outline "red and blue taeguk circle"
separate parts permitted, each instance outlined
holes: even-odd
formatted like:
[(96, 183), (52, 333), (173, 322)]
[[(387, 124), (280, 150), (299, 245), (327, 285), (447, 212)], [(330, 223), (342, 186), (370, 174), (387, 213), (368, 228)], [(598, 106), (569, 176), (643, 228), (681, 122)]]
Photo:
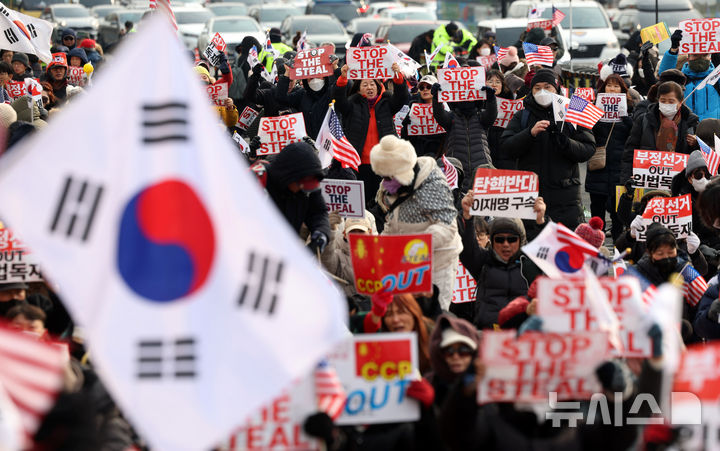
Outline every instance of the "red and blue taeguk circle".
[(211, 220), (202, 202), (191, 187), (179, 180), (166, 180), (147, 187), (135, 195), (126, 206), (122, 216), (118, 244), (117, 262), (119, 271), (126, 284), (138, 295), (155, 302), (170, 302), (192, 294), (204, 285), (214, 261), (215, 239)]
[(556, 252), (555, 261), (556, 266), (562, 271), (568, 273), (574, 273), (581, 269), (584, 263), (584, 257), (581, 252), (579, 252), (570, 246), (565, 246)]

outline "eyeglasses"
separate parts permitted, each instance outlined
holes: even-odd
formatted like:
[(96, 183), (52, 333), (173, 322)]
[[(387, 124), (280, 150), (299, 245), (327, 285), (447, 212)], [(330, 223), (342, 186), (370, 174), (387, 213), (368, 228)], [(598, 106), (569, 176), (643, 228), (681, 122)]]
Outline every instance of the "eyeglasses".
[(493, 238), (493, 242), (498, 244), (502, 244), (506, 242), (506, 241), (511, 244), (516, 242), (520, 239), (519, 238), (518, 236), (494, 236)]
[(418, 90), (422, 91), (425, 90), (429, 90), (432, 88), (428, 85), (423, 84), (418, 86)]
[(699, 180), (703, 178), (709, 179), (710, 175), (708, 171), (701, 169), (697, 169), (699, 170), (694, 171), (692, 175), (693, 179)]
[(453, 356), (451, 355), (456, 354), (462, 357), (472, 356), (475, 351), (470, 347), (466, 345), (459, 345), (461, 346), (453, 347), (455, 346), (447, 347), (442, 349), (442, 353), (447, 357)]

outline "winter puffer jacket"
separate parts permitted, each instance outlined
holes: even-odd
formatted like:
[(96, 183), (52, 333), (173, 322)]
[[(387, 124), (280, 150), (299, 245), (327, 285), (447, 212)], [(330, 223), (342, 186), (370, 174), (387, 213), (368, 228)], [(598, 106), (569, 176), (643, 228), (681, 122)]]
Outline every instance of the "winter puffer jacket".
[[(647, 112), (635, 121), (631, 130), (630, 135), (626, 142), (624, 152), (622, 158), (622, 164), (620, 176), (621, 184), (628, 180), (632, 175), (632, 166), (635, 149), (639, 149), (656, 150), (657, 133), (660, 127), (660, 120), (659, 105), (655, 103), (649, 105)], [(693, 149), (689, 148), (686, 141), (687, 134), (694, 134), (699, 121), (698, 116), (691, 111), (687, 106), (683, 105), (680, 110), (681, 114), (681, 119), (678, 125), (678, 135), (676, 143), (675, 151), (681, 153), (690, 154)]]
[(309, 144), (302, 142), (289, 144), (282, 150), (268, 167), (268, 175), (266, 188), (270, 196), (280, 211), (296, 232), (299, 232), (303, 222), (311, 232), (320, 231), (327, 237), (331, 236), (327, 212), (327, 207), (320, 191), (314, 191), (308, 195), (301, 191), (294, 193), (287, 188), (288, 184), (308, 176), (316, 176), (320, 181), (323, 177), (322, 168), (313, 148)]
[[(410, 124), (410, 115), (408, 114), (402, 122), (401, 138), (408, 140), (414, 146), (417, 157), (425, 156), (437, 158), (446, 141), (447, 133), (443, 133), (431, 135), (408, 135), (408, 127)], [(413, 97), (409, 103), (409, 107), (416, 103), (423, 103), (418, 97)]]
[[(533, 97), (525, 97), (524, 102), (524, 109), (513, 116), (501, 138), (501, 152), (509, 157), (518, 159), (518, 169), (535, 172), (539, 177), (539, 195), (543, 197), (547, 207), (547, 215), (557, 222), (561, 222), (572, 230), (582, 221), (582, 210), (580, 198), (580, 174), (579, 163), (589, 160), (595, 152), (596, 141), (590, 130), (583, 127), (576, 127), (569, 123), (565, 124), (561, 132), (560, 127), (555, 125), (552, 107), (544, 108), (538, 105)], [(547, 130), (533, 137), (531, 131), (536, 122), (547, 119), (551, 125)], [(559, 145), (560, 140), (564, 142), (564, 146)]]
[[(358, 152), (361, 159), (368, 132), (368, 123), (370, 119), (370, 111), (367, 99), (358, 93), (349, 95), (347, 86), (341, 84), (346, 83), (341, 77), (333, 90), (336, 110), (341, 114), (343, 123), (343, 130), (348, 140)], [(394, 84), (394, 93), (390, 94), (382, 88), (379, 99), (375, 103), (374, 110), (378, 135), (378, 140), (387, 135), (393, 135), (397, 136), (393, 120), (393, 116), (408, 102), (408, 90), (404, 80), (398, 84)], [(355, 79), (355, 85), (359, 86), (360, 81)]]
[[(494, 167), (498, 169), (507, 169), (512, 170), (516, 169), (517, 164), (515, 159), (509, 157), (500, 150), (501, 137), (505, 129), (502, 127), (491, 126), (488, 132), (488, 143), (493, 164)], [(505, 93), (501, 93), (498, 97), (506, 99), (514, 99), (514, 97), (509, 91)]]
[(715, 249), (720, 249), (720, 238), (716, 230), (705, 225), (701, 218), (697, 205), (697, 200), (699, 195), (688, 181), (684, 169), (674, 177), (671, 187), (671, 192), (672, 196), (679, 196), (687, 194), (691, 194), (692, 212), (692, 230), (700, 239), (701, 243)]
[[(711, 73), (716, 68), (711, 62), (708, 69), (702, 72), (695, 72), (690, 69), (687, 61), (682, 67), (681, 71), (687, 78), (687, 82), (685, 86), (685, 96), (692, 92), (685, 103), (690, 110), (699, 116), (700, 120), (708, 118), (720, 118), (720, 95), (718, 91), (719, 87), (715, 85), (708, 84), (701, 89), (695, 89), (697, 85)], [(658, 73), (662, 73), (664, 70), (676, 68), (677, 64), (678, 54), (672, 54), (669, 49), (665, 54), (659, 66)]]
[(451, 111), (447, 112), (438, 100), (438, 96), (433, 96), (433, 113), (436, 121), (447, 131), (446, 150), (446, 156), (456, 158), (462, 163), (465, 173), (469, 175), (463, 182), (462, 191), (467, 191), (472, 184), (476, 168), (485, 165), (493, 165), (488, 142), (487, 132), (494, 122), (497, 116), (497, 104), (494, 94), (489, 94), (483, 110), (481, 102), (458, 102), (449, 104)]
[(314, 139), (317, 137), (332, 98), (332, 89), (335, 84), (335, 77), (324, 77), (325, 84), (321, 90), (316, 92), (310, 89), (306, 80), (303, 80), (301, 87), (295, 89), (289, 94), (288, 90), (290, 79), (286, 76), (281, 76), (278, 81), (277, 90), (277, 99), (282, 107), (287, 105), (302, 113), (304, 118), (307, 135)]
[[(625, 144), (632, 128), (633, 123), (630, 116), (622, 117), (620, 122), (614, 123), (598, 122), (593, 129), (593, 133), (595, 137), (596, 144), (599, 148), (607, 142), (606, 151), (606, 163), (603, 169), (592, 171), (588, 170), (585, 183), (585, 190), (591, 194), (612, 195), (615, 191), (615, 186), (624, 184), (625, 180), (620, 180), (621, 165)], [(608, 134), (610, 134), (610, 138), (608, 142)]]
[(717, 300), (720, 293), (720, 286), (716, 284), (710, 287), (705, 293), (698, 304), (698, 309), (693, 322), (693, 328), (695, 333), (700, 337), (709, 340), (715, 340), (720, 339), (720, 324), (715, 321), (711, 321), (707, 316), (709, 310), (714, 300)]
[(476, 297), (472, 321), (478, 329), (492, 329), (497, 322), (499, 312), (512, 300), (527, 293), (528, 284), (522, 274), (520, 259), (521, 252), (519, 251), (506, 263), (501, 260), (492, 249), (485, 249), (478, 246), (472, 223), (468, 221), (461, 231), (463, 250), (460, 255), (461, 262), (476, 281), (477, 285)]

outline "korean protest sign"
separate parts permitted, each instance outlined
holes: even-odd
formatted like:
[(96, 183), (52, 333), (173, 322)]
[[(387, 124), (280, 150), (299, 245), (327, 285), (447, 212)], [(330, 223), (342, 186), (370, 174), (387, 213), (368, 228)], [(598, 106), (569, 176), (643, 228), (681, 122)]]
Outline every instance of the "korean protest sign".
[(215, 33), (212, 39), (204, 50), (203, 55), (210, 63), (213, 67), (217, 67), (220, 63), (220, 54), (224, 52), (226, 48), (226, 44), (223, 38), (219, 33)]
[(672, 178), (686, 167), (688, 155), (675, 152), (664, 152), (652, 150), (647, 150), (635, 149), (633, 161), (633, 182), (635, 187), (657, 189), (665, 189), (670, 190), (672, 182)]
[(222, 106), (228, 97), (229, 90), (229, 86), (227, 82), (217, 82), (217, 83), (210, 85), (206, 87), (208, 94), (215, 105)]
[(31, 252), (26, 248), (22, 242), (13, 231), (0, 224), (0, 283), (27, 282), (35, 282), (43, 280), (38, 263)]
[(692, 209), (691, 196), (689, 193), (681, 196), (667, 198), (663, 197), (657, 197), (649, 200), (642, 215), (643, 223), (642, 229), (638, 230), (638, 234), (637, 241), (645, 241), (647, 228), (654, 222), (660, 223), (671, 231), (676, 238), (686, 238), (692, 230)]
[(490, 216), (496, 216), (527, 219), (534, 219), (537, 215), (533, 210), (535, 201), (538, 196), (539, 185), (538, 176), (534, 173), (526, 171), (504, 170), (484, 168), (478, 168), (475, 177), (473, 192), (474, 197), (471, 215)]
[(272, 117), (264, 117), (260, 119), (258, 134), (261, 140), (261, 146), (256, 153), (259, 155), (267, 155), (279, 153), (287, 144), (299, 141), (306, 135), (304, 120), (302, 113), (296, 113), (287, 115)]

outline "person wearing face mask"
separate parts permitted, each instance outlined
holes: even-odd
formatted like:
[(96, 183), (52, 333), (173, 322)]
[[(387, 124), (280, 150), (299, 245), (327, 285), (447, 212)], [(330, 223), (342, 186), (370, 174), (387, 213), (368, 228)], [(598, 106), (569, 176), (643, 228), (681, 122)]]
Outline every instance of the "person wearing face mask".
[(389, 135), (396, 136), (396, 131), (392, 117), (408, 102), (409, 96), (407, 85), (398, 65), (394, 63), (392, 67), (395, 75), (393, 79), (394, 88), (392, 94), (386, 92), (384, 85), (378, 80), (367, 79), (354, 81), (348, 92), (347, 65), (343, 66), (339, 77), (333, 90), (334, 94), (336, 111), (342, 115), (343, 129), (348, 140), (359, 154), (361, 161), (358, 173), (358, 178), (364, 181), (365, 199), (369, 201), (374, 198), (381, 180), (372, 170), (370, 166), (370, 157), (371, 149), (384, 137)]
[[(402, 122), (401, 137), (408, 140), (412, 144), (416, 151), (417, 156), (429, 156), (434, 158), (441, 153), (444, 144), (446, 139), (447, 133), (442, 133), (427, 135), (408, 135), (408, 127), (412, 121), (409, 113)], [(433, 85), (438, 82), (437, 78), (432, 75), (425, 75), (420, 80), (417, 86), (417, 94), (412, 96), (408, 105), (411, 109), (413, 104), (418, 103), (432, 105), (433, 97), (431, 90)]]
[[(492, 125), (488, 133), (488, 143), (490, 150), (492, 161), (495, 168), (500, 169), (516, 169), (516, 161), (500, 151), (500, 139), (505, 128)], [(505, 77), (502, 72), (496, 69), (487, 70), (486, 77), (486, 85), (493, 88), (496, 98), (511, 99), (516, 98), (510, 90), (506, 83)]]
[(490, 56), (493, 52), (493, 47), (488, 40), (484, 39), (480, 39), (475, 45), (471, 47), (468, 53), (467, 60), (477, 60), (478, 57), (485, 56)]
[[(433, 102), (433, 115), (438, 124), (447, 131), (446, 156), (456, 158), (462, 163), (465, 174), (474, 174), (476, 169), (483, 165), (492, 165), (488, 140), (488, 131), (493, 124), (497, 116), (497, 106), (494, 89), (488, 86), (481, 87), (486, 95), (486, 101), (449, 102), (450, 112), (446, 111), (444, 107), (439, 101), (440, 83), (435, 83), (432, 88)], [(466, 177), (460, 187), (461, 191), (467, 191), (472, 185), (473, 177)]]
[[(690, 54), (687, 61), (682, 67), (682, 71), (688, 79), (684, 92), (684, 96), (689, 96), (685, 103), (700, 119), (720, 117), (720, 87), (709, 83), (700, 89), (695, 89), (715, 68), (711, 61), (711, 54)], [(677, 29), (671, 37), (671, 48), (667, 50), (659, 65), (658, 71), (662, 73), (665, 69), (675, 68), (677, 65), (680, 41), (682, 40), (682, 29)]]
[(539, 177), (539, 195), (545, 199), (548, 215), (556, 222), (561, 222), (567, 227), (573, 229), (584, 220), (580, 196), (580, 172), (579, 163), (589, 160), (595, 151), (595, 139), (589, 129), (566, 123), (562, 126), (555, 123), (552, 105), (553, 97), (560, 89), (555, 72), (548, 69), (540, 69), (531, 80), (531, 95), (524, 98), (524, 110), (517, 113), (508, 124), (501, 138), (501, 152), (511, 158), (518, 159), (517, 169), (535, 172)]
[(308, 245), (314, 256), (318, 250), (321, 254), (329, 240), (330, 230), (327, 207), (320, 191), (320, 181), (325, 177), (315, 149), (309, 144), (305, 142), (297, 142), (286, 145), (267, 167), (267, 176), (266, 189), (270, 197), (285, 218), (298, 234), (303, 224), (308, 228), (310, 237)]
[(15, 282), (11, 283), (6, 283), (0, 284), (0, 317), (4, 317), (12, 308), (18, 305), (27, 303), (26, 299), (27, 293), (28, 285), (22, 282)]
[[(463, 198), (462, 206), (463, 210), (460, 221), (463, 250), (460, 255), (461, 262), (477, 282), (476, 301), (450, 305), (451, 312), (471, 322), (479, 329), (493, 328), (498, 322), (498, 314), (510, 301), (527, 293), (528, 284), (522, 273), (520, 260), (521, 248), (526, 242), (526, 234), (521, 220), (499, 217), (492, 220), (489, 225), (490, 249), (483, 248), (478, 245), (470, 211), (473, 200), (472, 191)], [(545, 222), (545, 203), (539, 196), (535, 203), (536, 219), (537, 226), (542, 227)]]
[(621, 180), (629, 180), (632, 175), (632, 165), (635, 149), (643, 149), (690, 154), (693, 148), (697, 148), (694, 132), (698, 124), (698, 117), (683, 102), (683, 88), (673, 81), (663, 82), (657, 89), (658, 103), (649, 104), (646, 114), (635, 120), (629, 137), (626, 143), (622, 159)]
[(373, 171), (383, 178), (375, 199), (385, 216), (384, 235), (427, 233), (432, 234), (432, 280), (439, 290), (439, 301), (442, 308), (447, 311), (452, 297), (459, 252), (463, 249), (458, 233), (456, 220), (457, 212), (453, 203), (453, 196), (444, 174), (432, 157), (417, 157), (414, 149), (409, 142), (391, 135), (383, 137), (370, 153), (370, 159)]

